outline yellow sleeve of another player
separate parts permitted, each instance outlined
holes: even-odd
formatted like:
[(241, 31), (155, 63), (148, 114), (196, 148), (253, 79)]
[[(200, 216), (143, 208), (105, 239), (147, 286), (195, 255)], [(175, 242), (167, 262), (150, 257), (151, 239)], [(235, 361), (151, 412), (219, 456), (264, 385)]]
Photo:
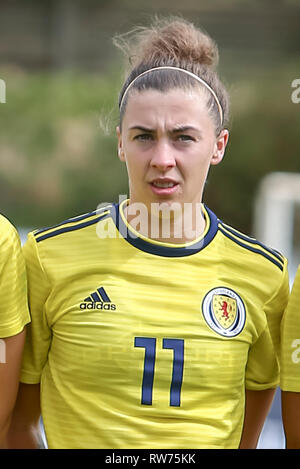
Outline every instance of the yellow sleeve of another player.
[(44, 366), (46, 362), (51, 339), (51, 332), (48, 326), (45, 311), (45, 304), (50, 290), (50, 286), (40, 260), (36, 242), (32, 233), (30, 233), (23, 249), (25, 259), (27, 275), (29, 307), (31, 316), (31, 323), (27, 331), (21, 374), (21, 382), (29, 384), (35, 384), (40, 382), (41, 374)]
[(285, 259), (284, 267), (281, 280), (274, 294), (265, 304), (262, 312), (265, 316), (266, 320), (266, 324), (262, 333), (252, 347), (249, 352), (246, 374), (246, 388), (252, 390), (262, 390), (270, 388), (276, 388), (279, 384), (279, 373), (280, 367), (279, 363), (280, 353), (280, 331), (281, 321), (289, 299), (289, 280), (287, 266), (287, 260)]
[(27, 291), (25, 265), (21, 247), (20, 239), (16, 230), (7, 219), (0, 215), (0, 308), (0, 337), (4, 338), (16, 335), (21, 332), (26, 324), (30, 322), (30, 318), (27, 301)]
[(280, 386), (283, 391), (300, 392), (300, 267), (299, 265), (292, 289), (290, 299), (283, 318), (281, 328), (281, 375)]

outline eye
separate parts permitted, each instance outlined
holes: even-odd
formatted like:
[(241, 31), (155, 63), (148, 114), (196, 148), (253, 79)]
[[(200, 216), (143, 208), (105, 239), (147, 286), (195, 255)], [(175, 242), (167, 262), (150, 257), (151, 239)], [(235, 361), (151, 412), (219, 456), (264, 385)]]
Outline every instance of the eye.
[(181, 134), (177, 136), (177, 140), (184, 142), (193, 141), (195, 141), (195, 139), (191, 136), (187, 134)]
[(148, 133), (143, 133), (141, 134), (136, 134), (138, 135), (134, 136), (134, 140), (142, 141), (146, 141), (154, 139), (153, 138), (152, 134)]

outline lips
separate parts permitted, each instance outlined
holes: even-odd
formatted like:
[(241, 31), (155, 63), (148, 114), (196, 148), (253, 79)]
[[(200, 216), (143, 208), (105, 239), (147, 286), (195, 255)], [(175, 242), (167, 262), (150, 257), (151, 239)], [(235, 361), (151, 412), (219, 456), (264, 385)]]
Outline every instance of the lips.
[(179, 183), (174, 180), (166, 178), (159, 178), (151, 181), (150, 185), (154, 193), (158, 195), (169, 195), (173, 193), (177, 190), (178, 184)]
[(164, 188), (169, 188), (174, 186), (176, 184), (172, 182), (165, 182), (155, 181), (152, 183), (155, 187)]

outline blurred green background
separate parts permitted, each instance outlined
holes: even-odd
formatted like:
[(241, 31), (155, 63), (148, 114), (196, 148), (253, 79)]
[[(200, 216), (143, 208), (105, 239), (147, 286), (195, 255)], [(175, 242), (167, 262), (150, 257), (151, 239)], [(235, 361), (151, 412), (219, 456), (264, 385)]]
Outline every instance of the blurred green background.
[(117, 158), (115, 128), (118, 122), (117, 101), (123, 78), (123, 59), (112, 43), (113, 35), (128, 31), (136, 25), (148, 24), (154, 15), (180, 15), (203, 27), (218, 43), (220, 55), (219, 72), (230, 93), (231, 99), (230, 139), (225, 158), (221, 164), (210, 171), (205, 192), (205, 202), (224, 221), (251, 235), (253, 220), (253, 202), (260, 182), (265, 175), (274, 171), (300, 172), (299, 143), (300, 117), (300, 105), (292, 102), (292, 81), (300, 77), (300, 2), (291, 0), (226, 0), (197, 1), (159, 0), (98, 0), (0, 1), (0, 78), (6, 82), (6, 103), (0, 104), (0, 179), (1, 211), (17, 226), (32, 228), (55, 224), (66, 218), (93, 210), (102, 202), (118, 201), (119, 194), (128, 194), (126, 170)]

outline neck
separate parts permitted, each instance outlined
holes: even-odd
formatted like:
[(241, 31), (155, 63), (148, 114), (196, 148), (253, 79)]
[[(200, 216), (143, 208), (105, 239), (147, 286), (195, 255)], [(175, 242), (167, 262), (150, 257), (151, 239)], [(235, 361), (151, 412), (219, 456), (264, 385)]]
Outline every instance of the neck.
[(128, 222), (133, 229), (141, 235), (159, 242), (175, 244), (182, 244), (191, 243), (202, 235), (205, 229), (206, 223), (200, 203), (192, 204), (184, 204), (183, 208), (178, 202), (171, 205), (166, 203), (158, 204), (152, 204), (149, 211), (144, 204), (132, 203), (130, 201), (124, 209), (124, 214)]

